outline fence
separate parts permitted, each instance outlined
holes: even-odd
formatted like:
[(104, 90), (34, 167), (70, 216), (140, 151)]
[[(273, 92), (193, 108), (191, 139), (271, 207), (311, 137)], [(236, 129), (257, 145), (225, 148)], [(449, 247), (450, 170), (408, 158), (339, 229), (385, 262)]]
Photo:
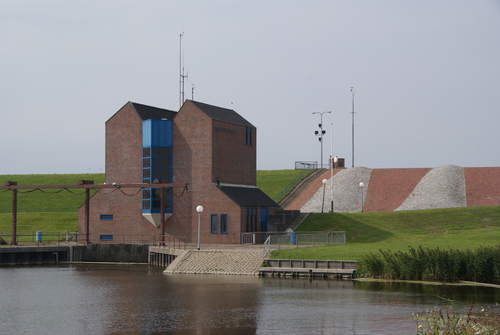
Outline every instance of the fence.
[(295, 169), (317, 169), (319, 164), (318, 163), (317, 161), (295, 161)]
[[(91, 243), (108, 244), (133, 244), (167, 246), (179, 249), (183, 249), (186, 247), (185, 242), (180, 239), (168, 234), (155, 236), (148, 235), (126, 234), (93, 233), (88, 235)], [(62, 245), (86, 244), (87, 234), (75, 232), (59, 232), (32, 231), (28, 232), (20, 232), (16, 234), (17, 245), (21, 246)], [(0, 244), (10, 244), (12, 237), (12, 233), (4, 233), (0, 232)]]
[(346, 235), (344, 231), (335, 231), (333, 232), (285, 232), (281, 233), (265, 232), (253, 232), (241, 233), (241, 244), (250, 244), (254, 245), (259, 244), (264, 244), (266, 247), (271, 246), (290, 246), (295, 247), (318, 246), (327, 246), (345, 244), (346, 242)]

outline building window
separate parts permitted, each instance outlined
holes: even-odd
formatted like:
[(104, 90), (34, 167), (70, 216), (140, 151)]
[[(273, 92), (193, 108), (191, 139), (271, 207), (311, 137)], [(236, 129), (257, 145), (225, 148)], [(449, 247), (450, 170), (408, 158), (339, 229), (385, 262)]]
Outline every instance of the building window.
[(100, 240), (103, 241), (109, 241), (113, 240), (113, 235), (100, 235)]
[(100, 220), (109, 221), (113, 220), (113, 215), (111, 214), (101, 214), (100, 216)]
[(218, 219), (218, 215), (216, 214), (212, 214), (210, 217), (210, 221), (211, 227), (210, 225), (210, 230), (212, 234), (216, 234), (217, 233)]
[(245, 144), (248, 145), (252, 145), (252, 128), (248, 127), (246, 127), (245, 130)]
[(246, 231), (249, 232), (256, 232), (257, 230), (257, 208), (246, 208)]
[(227, 219), (228, 215), (226, 214), (221, 214), (220, 217), (220, 230), (221, 234), (227, 234)]

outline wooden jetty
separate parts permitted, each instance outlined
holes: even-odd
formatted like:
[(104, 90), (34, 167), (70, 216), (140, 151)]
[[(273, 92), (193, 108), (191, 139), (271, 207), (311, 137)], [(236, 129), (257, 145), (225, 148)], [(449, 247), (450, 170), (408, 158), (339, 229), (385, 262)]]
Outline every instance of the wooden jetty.
[(352, 280), (356, 275), (357, 262), (353, 261), (323, 260), (264, 260), (264, 266), (259, 269), (259, 276), (298, 277), (316, 277), (342, 279)]

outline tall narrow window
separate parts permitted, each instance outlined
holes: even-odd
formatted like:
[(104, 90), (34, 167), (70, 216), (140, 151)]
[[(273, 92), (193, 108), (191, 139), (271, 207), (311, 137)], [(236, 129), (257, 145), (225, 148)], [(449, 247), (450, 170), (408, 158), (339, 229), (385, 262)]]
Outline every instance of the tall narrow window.
[(252, 145), (252, 128), (248, 127), (246, 127), (245, 130), (245, 144), (248, 145)]
[(227, 219), (228, 215), (226, 214), (221, 214), (220, 217), (220, 233), (225, 234), (227, 234)]
[(217, 214), (213, 214), (210, 217), (211, 222), (210, 220), (211, 227), (210, 225), (210, 230), (212, 234), (216, 234), (217, 232), (218, 220), (218, 216)]

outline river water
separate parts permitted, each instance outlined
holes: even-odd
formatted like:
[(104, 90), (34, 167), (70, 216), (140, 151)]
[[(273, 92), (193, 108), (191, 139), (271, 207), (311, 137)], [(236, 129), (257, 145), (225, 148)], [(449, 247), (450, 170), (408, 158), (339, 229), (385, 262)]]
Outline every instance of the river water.
[(415, 334), (415, 324), (412, 318), (412, 313), (424, 311), (438, 305), (452, 305), (467, 309), (470, 305), (485, 306), (500, 303), (500, 289), (477, 287), (434, 286), (410, 284), (359, 283), (348, 281), (261, 278), (241, 276), (218, 276), (164, 275), (160, 271), (140, 265), (109, 265), (82, 264), (69, 266), (0, 268), (0, 334), (237, 334)]

